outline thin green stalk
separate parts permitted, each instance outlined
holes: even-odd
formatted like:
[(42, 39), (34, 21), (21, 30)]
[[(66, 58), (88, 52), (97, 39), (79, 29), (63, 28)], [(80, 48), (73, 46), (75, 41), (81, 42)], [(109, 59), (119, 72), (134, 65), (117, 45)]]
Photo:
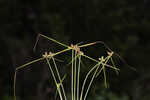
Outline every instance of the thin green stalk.
[(103, 67), (104, 80), (104, 84), (107, 89), (107, 81), (106, 76), (105, 67)]
[(71, 50), (71, 48), (67, 48), (67, 49), (62, 50), (54, 54), (53, 57), (57, 55), (65, 52)]
[(66, 45), (57, 41), (57, 40), (51, 38), (41, 34), (39, 35), (41, 36), (48, 39), (49, 40), (50, 40), (63, 46), (68, 48), (69, 46)]
[(16, 100), (16, 77), (17, 71), (15, 69), (14, 78), (14, 100)]
[(79, 55), (78, 60), (79, 60), (78, 65), (78, 72), (77, 85), (77, 100), (79, 100), (79, 94), (80, 82), (80, 71), (81, 59), (81, 55)]
[[(104, 64), (102, 68), (103, 68), (104, 78), (104, 82), (106, 83), (104, 83), (106, 88), (108, 88), (107, 84), (107, 80), (106, 77), (107, 79), (106, 75), (105, 66)], [(112, 56), (108, 56), (108, 58), (105, 62), (105, 64), (108, 62), (111, 57)]]
[(98, 43), (99, 42), (93, 42), (91, 43), (90, 43), (79, 46), (79, 48), (90, 46)]
[(70, 61), (66, 66), (70, 65), (71, 63), (72, 65), (72, 61), (73, 61), (80, 56), (78, 54), (77, 56), (73, 58), (74, 59)]
[[(77, 60), (75, 59), (74, 62), (74, 100), (76, 100), (76, 77), (77, 71), (76, 70), (77, 64)], [(77, 54), (76, 50), (75, 53), (75, 57), (73, 57), (76, 58)]]
[[(112, 57), (110, 58), (112, 63), (115, 68), (117, 68), (115, 65), (115, 64)], [(118, 70), (115, 70), (117, 75), (119, 75), (119, 74)]]
[(57, 87), (58, 92), (61, 100), (63, 100), (61, 92), (59, 86), (58, 88), (58, 84), (55, 76), (53, 70), (51, 66), (48, 58), (46, 58), (46, 60), (50, 70), (53, 77), (55, 83)]
[[(101, 63), (105, 66), (111, 68), (115, 70), (119, 70), (119, 69), (107, 64), (103, 63)], [(90, 57), (86, 55), (81, 55), (84, 56), (86, 58), (87, 58), (93, 61), (98, 63), (99, 61)]]
[[(107, 84), (107, 80), (106, 77), (107, 79), (106, 75), (105, 66), (104, 64), (103, 66), (102, 69), (103, 67), (104, 79), (104, 83), (106, 88), (108, 88)], [(105, 64), (108, 62), (111, 57), (112, 56), (108, 56), (107, 61), (106, 59)]]
[(72, 72), (71, 85), (71, 90), (72, 96), (72, 100), (74, 100), (74, 83), (73, 85), (74, 81), (74, 65), (73, 61), (74, 63), (73, 57), (74, 59), (74, 50), (72, 50)]
[(99, 62), (99, 61), (92, 58), (86, 55), (81, 55), (97, 63)]
[(59, 78), (60, 84), (61, 85), (64, 96), (65, 100), (67, 100), (65, 92), (63, 85), (61, 81), (61, 79), (57, 66), (54, 58), (52, 57), (53, 62), (55, 67), (58, 78)]
[[(112, 56), (108, 56), (104, 59), (106, 59), (104, 63), (105, 64), (102, 64), (103, 73), (104, 77), (104, 84), (107, 89), (107, 81), (106, 76), (105, 65), (109, 60), (111, 57)], [(102, 71), (99, 71), (96, 76), (97, 77), (100, 73)]]
[(34, 63), (44, 59), (43, 57), (38, 59), (37, 59), (25, 64), (21, 66), (16, 68), (16, 70), (18, 70), (24, 68), (24, 67)]
[[(87, 95), (91, 86), (91, 84), (92, 84), (98, 70), (100, 66), (101, 65), (98, 65), (95, 71), (89, 84), (87, 89), (83, 100), (86, 100)], [(101, 67), (101, 69), (102, 69), (102, 68)]]
[[(29, 65), (39, 61), (42, 60), (46, 59), (42, 57), (41, 58), (31, 61), (30, 62), (16, 68), (16, 70), (19, 70)], [(57, 55), (65, 52), (71, 50), (71, 48), (66, 48), (68, 49), (65, 49), (61, 51), (54, 54), (53, 57)]]
[(81, 92), (80, 96), (80, 100), (82, 100), (84, 89), (87, 79), (90, 74), (99, 64), (98, 62), (91, 70), (87, 73), (83, 83)]

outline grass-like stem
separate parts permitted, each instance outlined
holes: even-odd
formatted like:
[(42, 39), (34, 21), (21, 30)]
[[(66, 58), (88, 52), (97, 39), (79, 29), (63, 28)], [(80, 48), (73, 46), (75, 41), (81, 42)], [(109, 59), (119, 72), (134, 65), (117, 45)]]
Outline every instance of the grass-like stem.
[(60, 100), (63, 100), (62, 94), (60, 90), (60, 87), (58, 87), (58, 84), (55, 76), (53, 70), (51, 66), (48, 58), (46, 58), (47, 63), (51, 72), (52, 75), (57, 88), (58, 94), (59, 92)]

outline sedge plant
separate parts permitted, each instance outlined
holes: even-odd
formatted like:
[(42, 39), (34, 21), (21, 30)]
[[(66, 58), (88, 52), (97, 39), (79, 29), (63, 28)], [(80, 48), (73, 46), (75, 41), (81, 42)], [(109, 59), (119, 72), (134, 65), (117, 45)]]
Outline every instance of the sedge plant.
[[(39, 34), (37, 38), (42, 37), (47, 39), (64, 47), (66, 48), (62, 50), (57, 52), (45, 52), (45, 54), (43, 54), (41, 58), (34, 60), (16, 68), (15, 70), (14, 79), (14, 100), (16, 100), (16, 82), (17, 72), (27, 66), (42, 60), (46, 60), (46, 62), (50, 70), (52, 76), (55, 83), (60, 100), (68, 100), (67, 95), (67, 94), (63, 85), (63, 82), (67, 76), (66, 77), (66, 73), (62, 78), (60, 75), (56, 61), (55, 56), (63, 53), (68, 52), (71, 54), (71, 61), (68, 63), (71, 64), (71, 91), (71, 100), (87, 100), (87, 97), (93, 82), (94, 82), (94, 79), (103, 73), (104, 80), (104, 84), (106, 88), (108, 87), (107, 83), (106, 68), (107, 67), (112, 69), (116, 71), (117, 75), (119, 72), (118, 66), (117, 68), (114, 63), (112, 57), (115, 53), (110, 49), (108, 47), (106, 44), (100, 41), (90, 43), (81, 45), (76, 44), (76, 45), (71, 44), (70, 46), (67, 45), (57, 41), (57, 40), (51, 38), (41, 34)], [(85, 54), (81, 49), (82, 48), (98, 44), (99, 43), (100, 43), (104, 45), (107, 49), (107, 55), (106, 57), (102, 56), (96, 59), (93, 58)], [(91, 68), (87, 73), (84, 79), (82, 85), (80, 81), (81, 67), (82, 67), (81, 64), (83, 58), (86, 58), (96, 63), (89, 68)], [(35, 48), (39, 39), (37, 39), (37, 41), (34, 48)], [(109, 63), (108, 65), (108, 62), (111, 62), (111, 64)], [(87, 83), (87, 80), (91, 80), (89, 81)]]

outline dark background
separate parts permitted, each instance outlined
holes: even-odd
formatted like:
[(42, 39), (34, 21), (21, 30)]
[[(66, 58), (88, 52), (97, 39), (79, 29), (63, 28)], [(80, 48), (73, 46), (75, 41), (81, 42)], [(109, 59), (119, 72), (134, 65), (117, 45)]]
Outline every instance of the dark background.
[[(51, 37), (67, 44), (74, 43), (78, 43), (82, 41), (87, 42), (91, 42), (99, 40), (104, 42), (109, 45), (110, 48), (121, 55), (127, 63), (118, 62), (121, 70), (120, 75), (115, 77), (110, 75), (109, 80), (110, 86), (109, 90), (104, 88), (100, 79), (97, 79), (93, 88), (90, 93), (89, 100), (95, 98), (95, 100), (150, 100), (150, 65), (149, 61), (150, 51), (150, 41), (149, 36), (150, 28), (150, 17), (149, 13), (150, 9), (150, 0), (145, 0), (144, 3), (140, 0), (0, 0), (0, 42), (1, 46), (0, 61), (0, 100), (11, 100), (13, 95), (13, 77), (16, 66), (17, 67), (32, 60), (40, 57), (44, 51), (46, 51), (55, 46), (56, 45), (44, 39), (40, 39), (36, 52), (32, 51), (36, 40), (37, 35), (40, 33)], [(17, 98), (21, 100), (54, 100), (55, 92), (55, 86), (50, 77), (49, 79), (49, 72), (47, 68), (42, 62), (38, 62), (40, 63), (34, 64), (30, 68), (26, 68), (25, 71), (20, 71), (17, 75)], [(88, 55), (92, 54), (93, 57), (101, 51), (91, 49)], [(131, 70), (127, 64), (137, 69), (135, 70), (137, 71)]]

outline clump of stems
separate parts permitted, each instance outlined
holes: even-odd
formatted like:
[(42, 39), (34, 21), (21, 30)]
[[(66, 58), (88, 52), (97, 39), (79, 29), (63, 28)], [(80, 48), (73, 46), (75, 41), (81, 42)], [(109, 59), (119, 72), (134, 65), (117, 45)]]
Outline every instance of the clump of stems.
[[(26, 67), (31, 64), (35, 63), (42, 60), (46, 60), (46, 62), (49, 68), (55, 83), (56, 87), (57, 87), (57, 91), (59, 95), (60, 100), (67, 100), (67, 96), (63, 85), (63, 81), (64, 81), (66, 77), (66, 73), (62, 78), (60, 75), (56, 61), (54, 57), (57, 55), (67, 52), (72, 51), (70, 52), (72, 56), (70, 57), (72, 58), (69, 64), (71, 64), (71, 100), (86, 100), (88, 94), (92, 84), (95, 78), (98, 77), (103, 71), (104, 83), (106, 88), (108, 87), (107, 82), (106, 71), (106, 67), (110, 68), (116, 71), (117, 75), (119, 70), (117, 67), (116, 67), (114, 62), (113, 61), (112, 57), (114, 53), (114, 52), (109, 49), (107, 45), (100, 41), (95, 42), (82, 45), (75, 45), (71, 44), (70, 46), (67, 45), (57, 41), (51, 38), (41, 34), (40, 33), (38, 37), (43, 37), (60, 45), (66, 48), (56, 53), (49, 52), (45, 52), (41, 58), (37, 59), (23, 65), (16, 68), (14, 78), (14, 100), (16, 100), (16, 81), (17, 71), (21, 70), (22, 68)], [(109, 54), (106, 57), (102, 56), (100, 58), (96, 59), (90, 57), (84, 54), (84, 52), (79, 49), (82, 48), (94, 45), (100, 43), (101, 43), (107, 47), (105, 48), (108, 48), (107, 54)], [(80, 81), (81, 63), (83, 58), (86, 58), (96, 63), (90, 67), (92, 68), (87, 72), (87, 73), (83, 81), (83, 84), (79, 84), (81, 83)], [(109, 61), (113, 64), (111, 65), (108, 64)], [(37, 43), (37, 41), (35, 45), (34, 49), (36, 47)], [(90, 80), (88, 83), (87, 80)], [(89, 77), (90, 76), (92, 77)], [(89, 85), (86, 85), (87, 84)]]

